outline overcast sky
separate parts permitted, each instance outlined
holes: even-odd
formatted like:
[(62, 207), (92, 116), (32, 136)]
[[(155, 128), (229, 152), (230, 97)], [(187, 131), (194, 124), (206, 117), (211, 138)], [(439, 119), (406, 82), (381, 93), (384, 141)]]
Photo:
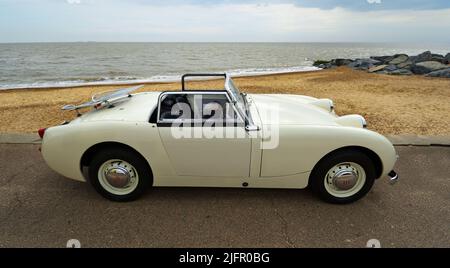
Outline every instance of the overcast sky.
[(450, 0), (267, 0), (263, 1), (249, 0), (191, 0), (185, 1), (173, 0), (0, 0), (0, 42), (59, 42), (82, 41), (152, 41), (156, 42), (175, 41), (198, 42), (267, 42), (417, 42), (438, 43), (450, 42)]

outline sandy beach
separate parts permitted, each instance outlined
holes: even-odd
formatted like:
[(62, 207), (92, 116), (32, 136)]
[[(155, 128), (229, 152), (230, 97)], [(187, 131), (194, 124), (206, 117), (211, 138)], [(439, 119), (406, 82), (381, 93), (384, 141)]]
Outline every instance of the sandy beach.
[[(295, 73), (236, 78), (235, 81), (241, 91), (251, 93), (282, 93), (307, 95), (319, 98), (329, 98), (335, 100), (336, 110), (339, 115), (352, 114), (356, 113), (365, 116), (371, 129), (386, 134), (450, 135), (450, 80), (441, 78), (430, 78), (419, 76), (392, 76), (366, 73), (342, 67), (334, 69), (312, 72)], [(24, 89), (0, 91), (0, 133), (31, 133), (42, 127), (48, 127), (75, 118), (75, 112), (61, 112), (61, 107), (66, 104), (77, 104), (89, 100), (92, 94), (117, 88), (119, 86), (88, 86), (84, 87), (55, 89)], [(181, 88), (179, 83), (155, 83), (147, 84), (139, 91), (153, 91), (172, 90)], [(191, 87), (200, 88), (222, 87), (222, 81), (197, 81), (190, 83)]]

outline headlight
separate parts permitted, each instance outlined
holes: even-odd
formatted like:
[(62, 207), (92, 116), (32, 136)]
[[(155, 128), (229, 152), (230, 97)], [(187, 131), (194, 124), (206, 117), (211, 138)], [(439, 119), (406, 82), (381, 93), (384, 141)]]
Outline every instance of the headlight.
[(366, 120), (360, 115), (345, 115), (347, 116), (342, 116), (337, 118), (336, 121), (339, 124), (343, 126), (355, 127), (362, 128), (366, 128), (367, 126)]
[(320, 99), (315, 101), (314, 101), (309, 104), (311, 104), (323, 109), (324, 109), (330, 113), (334, 111), (334, 104), (332, 100), (328, 99)]

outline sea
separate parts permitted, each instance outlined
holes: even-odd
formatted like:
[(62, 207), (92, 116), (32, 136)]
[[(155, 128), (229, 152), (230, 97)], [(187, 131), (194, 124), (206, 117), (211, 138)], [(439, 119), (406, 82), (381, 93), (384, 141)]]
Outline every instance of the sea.
[(371, 56), (405, 53), (411, 55), (415, 55), (427, 50), (444, 55), (450, 52), (450, 44), (351, 43), (113, 43), (80, 42), (76, 43), (16, 43), (0, 44), (0, 90), (19, 88), (33, 88), (66, 87), (88, 85), (119, 84), (178, 81), (181, 75), (186, 73), (213, 72), (227, 72), (233, 76), (246, 76), (319, 70), (311, 65), (316, 60), (327, 60), (335, 58), (365, 58)]

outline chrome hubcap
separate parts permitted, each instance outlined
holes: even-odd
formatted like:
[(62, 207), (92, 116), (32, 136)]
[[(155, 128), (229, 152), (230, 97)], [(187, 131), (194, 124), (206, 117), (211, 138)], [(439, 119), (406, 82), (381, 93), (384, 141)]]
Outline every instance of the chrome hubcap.
[(117, 188), (122, 188), (126, 187), (129, 183), (131, 179), (130, 173), (124, 168), (120, 167), (116, 167), (106, 171), (106, 172), (105, 176), (110, 185)]
[(354, 172), (352, 171), (342, 170), (338, 172), (337, 172), (335, 176), (332, 178), (332, 182), (335, 187), (340, 190), (348, 190), (354, 187), (356, 184), (358, 177), (358, 175)]
[(135, 168), (129, 163), (125, 161), (117, 159), (112, 159), (114, 160), (109, 160), (102, 164), (102, 165), (98, 171), (98, 175), (99, 181), (102, 187), (109, 192), (113, 194), (120, 195), (124, 195), (128, 194), (132, 192), (136, 189), (139, 182), (139, 177), (137, 172)]
[(348, 162), (342, 163), (336, 165), (329, 170), (324, 179), (324, 185), (327, 192), (334, 196), (343, 198), (351, 196), (359, 192), (363, 187), (365, 183), (366, 179), (366, 175), (365, 171), (359, 164), (352, 162)]

